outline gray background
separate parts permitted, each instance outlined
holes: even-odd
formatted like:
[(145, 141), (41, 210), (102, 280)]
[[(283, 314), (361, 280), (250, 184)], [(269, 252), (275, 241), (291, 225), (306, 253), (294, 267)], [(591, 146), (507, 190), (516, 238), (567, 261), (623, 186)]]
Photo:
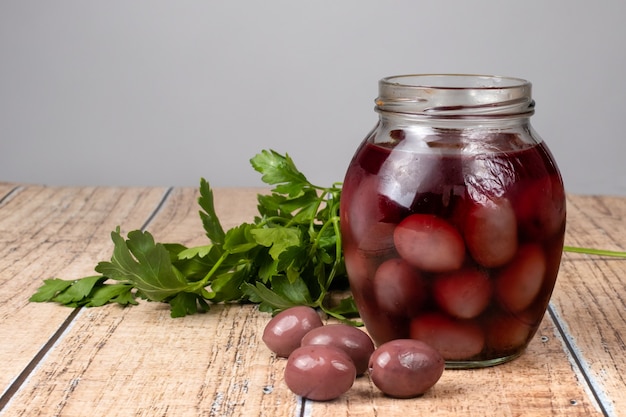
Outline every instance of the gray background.
[(323, 186), (341, 180), (353, 152), (378, 118), (373, 108), (378, 79), (388, 75), (431, 72), (485, 73), (520, 77), (532, 80), (537, 107), (532, 125), (548, 143), (559, 164), (569, 192), (585, 194), (600, 193), (626, 195), (625, 132), (626, 114), (626, 2), (620, 1), (392, 1), (353, 0), (313, 1), (164, 1), (51, 1), (1, 0), (0, 5), (0, 181), (33, 182), (54, 185), (196, 185), (203, 176), (214, 186), (261, 186), (260, 178), (247, 161), (263, 148), (289, 153), (309, 179)]

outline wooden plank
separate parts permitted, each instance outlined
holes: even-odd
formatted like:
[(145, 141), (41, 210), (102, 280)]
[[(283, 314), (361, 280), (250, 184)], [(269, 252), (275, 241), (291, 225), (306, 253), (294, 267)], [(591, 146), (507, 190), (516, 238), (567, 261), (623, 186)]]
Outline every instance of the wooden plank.
[[(164, 415), (295, 416), (299, 414), (298, 398), (289, 392), (282, 379), (285, 360), (276, 360), (258, 339), (268, 317), (249, 306), (214, 307), (210, 314), (170, 320), (166, 309), (143, 304), (139, 307), (124, 310), (124, 314), (112, 314), (105, 309), (90, 309), (88, 318), (83, 313), (62, 345), (50, 354), (42, 370), (45, 374), (28, 384), (9, 409), (12, 415), (84, 415), (97, 412), (109, 416), (141, 416)], [(576, 382), (559, 340), (548, 330), (546, 343), (536, 338), (528, 353), (513, 363), (494, 368), (472, 371), (446, 371), (441, 381), (424, 397), (413, 400), (395, 400), (382, 396), (366, 378), (359, 379), (348, 395), (327, 403), (309, 403), (305, 415), (360, 416), (380, 415), (401, 416), (422, 412), (428, 415), (472, 415), (535, 416), (556, 415), (583, 416), (602, 415), (593, 408)], [(552, 327), (543, 325), (541, 335)]]
[[(605, 405), (607, 415), (626, 415), (626, 378), (623, 373), (626, 368), (626, 301), (624, 296), (626, 287), (626, 259), (594, 256), (571, 253), (565, 253), (556, 290), (552, 300), (555, 313), (560, 318), (573, 350), (577, 355), (585, 372), (597, 395)], [(566, 237), (567, 245), (626, 251), (626, 198), (587, 196), (570, 196), (568, 210), (568, 229)]]
[[(626, 197), (604, 196), (577, 196), (569, 195), (567, 204), (568, 218), (566, 236), (566, 245), (588, 247), (619, 251), (626, 251)], [(574, 255), (569, 259), (590, 259), (585, 255)]]
[(110, 256), (111, 248), (109, 232), (122, 223), (125, 227), (140, 227), (160, 201), (165, 189), (138, 189), (52, 188), (36, 186), (28, 186), (11, 195), (0, 207), (0, 335), (0, 361), (2, 368), (0, 375), (0, 391), (5, 392), (9, 384), (16, 379), (42, 347), (71, 313), (71, 309), (47, 303), (42, 304), (30, 303), (28, 299), (42, 283), (43, 279), (58, 276), (68, 279), (92, 274), (96, 261)]
[[(446, 371), (441, 381), (425, 396), (412, 400), (395, 400), (382, 396), (366, 378), (360, 378), (349, 393), (334, 401), (325, 403), (307, 402), (304, 409), (300, 409), (300, 399), (289, 392), (282, 379), (285, 361), (275, 359), (260, 341), (262, 330), (269, 317), (252, 306), (217, 306), (207, 314), (171, 320), (167, 306), (143, 302), (140, 306), (124, 309), (114, 306), (82, 310), (74, 323), (7, 407), (6, 415), (118, 415), (195, 415), (339, 416), (462, 415), (544, 416), (549, 415), (601, 415), (591, 395), (585, 391), (585, 381), (568, 359), (565, 344), (550, 317), (545, 318), (539, 333), (532, 342), (527, 353), (512, 363), (481, 370), (464, 371), (454, 370)], [(148, 228), (158, 240), (200, 245), (205, 239), (197, 216), (196, 191), (191, 189), (175, 189)], [(255, 213), (254, 191), (216, 190), (216, 208), (227, 227), (249, 220)], [(560, 282), (556, 292), (562, 298), (567, 290)], [(570, 326), (578, 317), (564, 317)]]
[(297, 401), (288, 391), (275, 387), (277, 369), (274, 358), (259, 345), (258, 331), (266, 321), (265, 315), (259, 315), (252, 306), (216, 306), (207, 314), (175, 319), (169, 318), (169, 310), (161, 305), (144, 303), (139, 306), (126, 309), (111, 307), (83, 310), (61, 344), (55, 349), (10, 404), (7, 413), (12, 416), (81, 416), (86, 415), (131, 416), (260, 416), (275, 417), (296, 415)]
[[(7, 413), (13, 416), (73, 415), (142, 416), (166, 415), (181, 416), (212, 415), (219, 416), (230, 415), (296, 416), (300, 401), (286, 389), (278, 389), (275, 385), (280, 379), (279, 367), (274, 366), (275, 359), (262, 345), (260, 335), (270, 315), (258, 312), (254, 306), (214, 306), (209, 313), (176, 319), (169, 318), (169, 308), (162, 304), (142, 302), (139, 306), (124, 309), (114, 306), (82, 310), (71, 327), (7, 407)], [(203, 243), (206, 238), (197, 216), (196, 191), (187, 188), (174, 190), (148, 228), (157, 240), (185, 243)], [(225, 228), (249, 219), (255, 214), (255, 193), (251, 191), (232, 190), (215, 190), (216, 210), (223, 218)]]
[(352, 389), (345, 395), (331, 402), (307, 402), (305, 414), (312, 417), (321, 416), (345, 417), (426, 415), (431, 416), (562, 416), (598, 416), (602, 415), (594, 401), (585, 392), (572, 369), (565, 353), (563, 344), (550, 319), (546, 315), (537, 334), (524, 354), (512, 362), (489, 368), (473, 370), (446, 370), (437, 384), (421, 397), (408, 400), (387, 398), (366, 377), (357, 379)]

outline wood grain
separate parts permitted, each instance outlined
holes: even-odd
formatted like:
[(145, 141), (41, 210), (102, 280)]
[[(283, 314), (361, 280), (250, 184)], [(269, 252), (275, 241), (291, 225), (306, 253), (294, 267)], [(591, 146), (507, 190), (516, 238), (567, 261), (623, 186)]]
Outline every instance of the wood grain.
[[(268, 318), (267, 314), (257, 312), (253, 306), (216, 306), (207, 314), (175, 319), (169, 318), (169, 307), (163, 304), (143, 302), (140, 306), (125, 309), (115, 306), (82, 310), (59, 343), (10, 403), (9, 415), (70, 415), (144, 416), (165, 415), (185, 416), (206, 415), (264, 415), (269, 416), (296, 415), (300, 402), (285, 388), (275, 389), (280, 369), (272, 364), (275, 360), (264, 347), (260, 349), (260, 333)], [(178, 189), (171, 193), (147, 227), (159, 241), (173, 241), (190, 244), (205, 239), (197, 213), (197, 191), (190, 189)], [(216, 190), (216, 211), (223, 216), (224, 228), (254, 216), (256, 194), (251, 191)], [(223, 204), (230, 201), (247, 204)]]
[(274, 365), (275, 359), (261, 346), (257, 331), (267, 319), (250, 306), (216, 306), (210, 313), (175, 319), (169, 318), (169, 309), (162, 305), (144, 303), (139, 306), (122, 310), (114, 306), (82, 310), (60, 345), (55, 349), (14, 399), (9, 409), (12, 416), (56, 415), (69, 416), (99, 415), (114, 416), (230, 416), (235, 415), (296, 416), (297, 401), (286, 389), (276, 386), (278, 368)]
[[(568, 341), (593, 389), (602, 401), (608, 415), (626, 415), (626, 379), (624, 375), (626, 369), (626, 259), (565, 253), (556, 289), (552, 299), (553, 309), (568, 336)], [(626, 251), (626, 198), (587, 196), (575, 196), (568, 200), (568, 227), (566, 238), (566, 245)]]
[(120, 223), (128, 227), (140, 227), (165, 193), (163, 189), (57, 188), (30, 186), (14, 193), (0, 205), (0, 335), (0, 361), (2, 368), (0, 375), (0, 386), (5, 387), (17, 377), (71, 313), (71, 309), (50, 304), (31, 303), (27, 301), (45, 279), (59, 276), (67, 279), (93, 274), (93, 269), (97, 261), (110, 256), (111, 248), (109, 233)]
[[(91, 414), (113, 416), (405, 416), (410, 415), (467, 416), (565, 416), (626, 415), (623, 397), (626, 325), (623, 319), (626, 261), (575, 254), (565, 254), (550, 310), (524, 356), (510, 363), (482, 370), (447, 370), (438, 384), (421, 398), (400, 401), (385, 397), (363, 376), (347, 394), (331, 402), (304, 402), (289, 391), (281, 378), (286, 360), (275, 358), (259, 339), (269, 316), (250, 305), (215, 305), (209, 313), (172, 320), (167, 305), (144, 302), (133, 308), (110, 306), (80, 310), (56, 343), (18, 387), (0, 416), (82, 416)], [(160, 241), (193, 245), (206, 243), (198, 213), (196, 188), (153, 189), (23, 187), (14, 192), (11, 184), (0, 184), (0, 195), (8, 195), (0, 204), (0, 333), (13, 337), (0, 340), (0, 360), (3, 365), (2, 386), (9, 385), (71, 313), (71, 308), (26, 302), (43, 277), (59, 275), (65, 277), (89, 275), (97, 261), (111, 256), (110, 232), (118, 223), (126, 231), (144, 226)], [(625, 250), (626, 198), (569, 196), (567, 244)], [(256, 213), (256, 194), (264, 189), (215, 189), (216, 210), (226, 228), (251, 220)]]
[(390, 399), (381, 394), (366, 377), (358, 379), (352, 390), (335, 401), (324, 403), (308, 402), (306, 416), (361, 417), (376, 415), (381, 416), (408, 416), (412, 415), (445, 416), (596, 416), (602, 415), (595, 403), (585, 392), (572, 370), (571, 365), (563, 351), (563, 344), (550, 319), (546, 317), (526, 353), (514, 361), (496, 367), (474, 370), (446, 370), (437, 384), (421, 397), (409, 400)]

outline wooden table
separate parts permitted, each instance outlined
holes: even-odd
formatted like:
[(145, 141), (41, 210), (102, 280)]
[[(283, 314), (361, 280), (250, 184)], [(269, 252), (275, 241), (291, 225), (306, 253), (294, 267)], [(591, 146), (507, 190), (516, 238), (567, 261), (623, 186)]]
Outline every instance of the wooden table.
[[(331, 402), (306, 402), (289, 392), (281, 377), (285, 362), (272, 356), (259, 337), (269, 317), (252, 306), (214, 306), (209, 313), (172, 319), (167, 305), (144, 302), (128, 309), (114, 305), (76, 310), (50, 303), (32, 303), (27, 300), (47, 277), (76, 278), (92, 274), (96, 262), (111, 258), (110, 232), (120, 225), (123, 233), (140, 228), (148, 229), (158, 241), (197, 245), (206, 242), (198, 214), (196, 188), (49, 187), (0, 183), (0, 360), (0, 416), (352, 416), (469, 416), (571, 416), (626, 415), (626, 259), (566, 253), (548, 314), (525, 355), (510, 363), (482, 370), (447, 370), (437, 385), (421, 398), (406, 400), (386, 399), (366, 377), (359, 378), (349, 393)], [(569, 195), (567, 245), (626, 251), (626, 197)], [(226, 228), (253, 219), (258, 189), (215, 189), (216, 209)]]

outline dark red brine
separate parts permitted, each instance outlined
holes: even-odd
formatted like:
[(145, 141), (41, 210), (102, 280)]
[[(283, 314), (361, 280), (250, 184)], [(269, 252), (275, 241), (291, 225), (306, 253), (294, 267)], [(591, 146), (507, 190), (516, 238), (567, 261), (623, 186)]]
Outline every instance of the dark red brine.
[(426, 342), (442, 353), (448, 368), (469, 368), (495, 365), (515, 358), (522, 353), (536, 332), (550, 300), (560, 263), (565, 229), (565, 192), (557, 166), (547, 146), (530, 127), (529, 121), (534, 105), (530, 97), (530, 84), (522, 80), (496, 77), (430, 75), (392, 77), (381, 81), (377, 107), (381, 120), (358, 149), (346, 173), (341, 199), (341, 226), (346, 265), (352, 292), (367, 330), (378, 346), (392, 339), (413, 338)]

